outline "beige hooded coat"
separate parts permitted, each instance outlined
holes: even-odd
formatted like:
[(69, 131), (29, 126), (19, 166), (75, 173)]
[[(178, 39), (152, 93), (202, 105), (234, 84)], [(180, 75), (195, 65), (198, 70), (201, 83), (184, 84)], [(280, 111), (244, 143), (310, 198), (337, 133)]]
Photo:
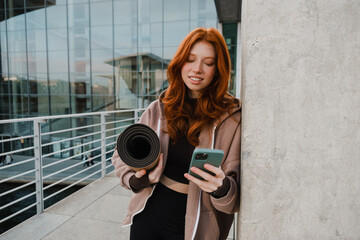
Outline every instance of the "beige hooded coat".
[[(204, 240), (211, 240), (226, 239), (234, 217), (234, 213), (239, 210), (240, 198), (240, 145), (241, 123), (241, 104), (232, 111), (231, 115), (225, 114), (220, 117), (221, 122), (217, 125), (203, 130), (200, 134), (198, 148), (212, 148), (224, 150), (224, 158), (221, 167), (230, 181), (230, 188), (228, 194), (221, 198), (215, 198), (203, 191), (195, 184), (190, 182), (189, 186), (185, 222), (185, 240), (195, 239)], [(166, 129), (166, 121), (163, 111), (163, 105), (159, 100), (152, 102), (142, 115), (139, 122), (148, 125), (159, 135), (161, 147), (163, 154), (163, 164), (166, 164), (169, 139), (169, 135), (159, 129)], [(128, 207), (128, 212), (123, 223), (126, 226), (132, 224), (134, 215), (140, 213), (144, 208), (148, 198), (150, 198), (156, 185), (133, 194)], [(130, 190), (129, 180), (135, 173), (120, 158), (116, 149), (112, 158), (116, 176), (120, 178), (121, 185)]]

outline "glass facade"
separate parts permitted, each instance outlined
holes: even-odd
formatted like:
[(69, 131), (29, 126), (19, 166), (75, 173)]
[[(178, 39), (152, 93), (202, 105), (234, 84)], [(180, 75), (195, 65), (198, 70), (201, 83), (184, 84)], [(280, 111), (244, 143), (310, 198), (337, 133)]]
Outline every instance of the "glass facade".
[(214, 0), (183, 1), (171, 0), (101, 0), (6, 0), (1, 2), (0, 43), (1, 58), (0, 79), (0, 119), (7, 119), (46, 115), (63, 114), (145, 107), (167, 86), (166, 73), (167, 65), (181, 40), (192, 29), (200, 26), (216, 28), (218, 24)]
[[(7, 119), (100, 111), (140, 108), (148, 106), (168, 85), (166, 74), (166, 69), (180, 42), (195, 27), (211, 27), (218, 28), (218, 20), (214, 0), (38, 0), (1, 0), (0, 6), (0, 119)], [(0, 130), (0, 139), (25, 135), (33, 126), (10, 124)], [(60, 121), (50, 122), (45, 126), (51, 131), (83, 125), (97, 120), (91, 119), (81, 119), (77, 121), (66, 119)], [(224, 34), (233, 62), (236, 58), (236, 25), (224, 25)], [(5, 151), (18, 148), (14, 145), (1, 144), (0, 150)], [(235, 67), (233, 67), (230, 89), (233, 94), (234, 85)], [(92, 128), (81, 133), (92, 132)]]

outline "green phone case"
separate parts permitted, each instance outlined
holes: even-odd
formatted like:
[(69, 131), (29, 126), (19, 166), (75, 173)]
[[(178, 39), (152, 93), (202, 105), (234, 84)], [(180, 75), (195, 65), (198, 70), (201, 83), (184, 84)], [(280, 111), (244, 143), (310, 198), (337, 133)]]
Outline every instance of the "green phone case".
[(218, 167), (222, 161), (224, 154), (225, 153), (221, 150), (217, 149), (204, 149), (198, 148), (194, 150), (191, 161), (188, 173), (191, 175), (203, 180), (204, 179), (200, 176), (194, 173), (190, 170), (192, 166), (194, 166), (210, 174), (215, 175), (211, 172), (210, 172), (204, 168), (204, 164), (207, 163), (212, 165)]

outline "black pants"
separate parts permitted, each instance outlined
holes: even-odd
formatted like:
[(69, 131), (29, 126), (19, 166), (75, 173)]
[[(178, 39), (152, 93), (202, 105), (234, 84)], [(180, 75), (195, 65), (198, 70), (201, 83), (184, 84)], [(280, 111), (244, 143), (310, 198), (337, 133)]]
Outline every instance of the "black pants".
[(133, 224), (131, 225), (130, 238), (132, 240), (184, 240), (185, 218), (187, 195), (173, 191), (162, 184), (158, 183), (151, 197), (149, 198), (144, 210), (133, 218)]

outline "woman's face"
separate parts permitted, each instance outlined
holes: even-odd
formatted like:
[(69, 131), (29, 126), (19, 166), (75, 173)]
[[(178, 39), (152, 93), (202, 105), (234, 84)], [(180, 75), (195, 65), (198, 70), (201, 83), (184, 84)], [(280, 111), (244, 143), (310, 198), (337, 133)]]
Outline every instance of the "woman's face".
[(202, 41), (193, 45), (187, 60), (183, 66), (181, 72), (182, 78), (184, 82), (189, 89), (191, 93), (191, 97), (195, 98), (199, 96), (200, 92), (208, 86), (212, 81), (216, 72), (215, 51), (214, 47), (210, 43)]

